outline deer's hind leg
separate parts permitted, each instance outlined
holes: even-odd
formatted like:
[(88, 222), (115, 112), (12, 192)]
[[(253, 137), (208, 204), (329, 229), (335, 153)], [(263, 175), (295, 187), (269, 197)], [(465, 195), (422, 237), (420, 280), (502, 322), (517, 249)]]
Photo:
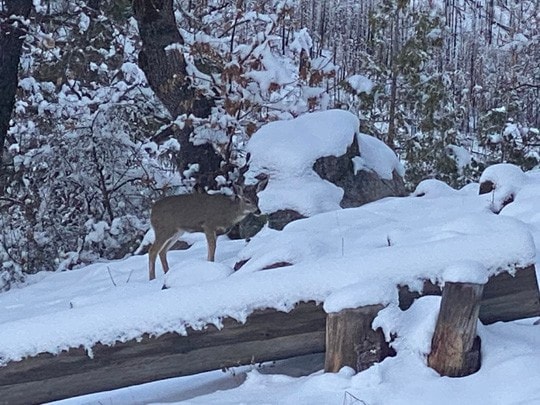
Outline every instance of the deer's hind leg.
[[(168, 249), (173, 245), (176, 240), (177, 234), (173, 235), (156, 235), (154, 242), (150, 248), (148, 253), (149, 257), (149, 280), (155, 279), (155, 265), (156, 259), (159, 254), (160, 260), (162, 264), (165, 274), (169, 268), (166, 258), (166, 254)], [(173, 241), (171, 244), (171, 239)]]
[(155, 264), (157, 256), (159, 253), (163, 248), (164, 243), (166, 243), (166, 240), (162, 240), (157, 238), (156, 239), (152, 244), (148, 252), (149, 260), (149, 280), (154, 280), (156, 276), (155, 275)]
[(167, 240), (164, 246), (159, 253), (160, 260), (165, 274), (169, 271), (169, 267), (166, 256), (169, 249), (177, 242), (179, 238), (183, 233), (182, 230)]

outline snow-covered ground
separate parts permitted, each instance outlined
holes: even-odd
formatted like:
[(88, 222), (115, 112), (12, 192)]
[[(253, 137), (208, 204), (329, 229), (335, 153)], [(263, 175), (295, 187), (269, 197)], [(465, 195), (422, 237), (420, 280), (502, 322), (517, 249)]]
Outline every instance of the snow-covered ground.
[[(170, 271), (165, 277), (158, 268), (158, 279), (148, 282), (147, 256), (134, 256), (124, 260), (98, 263), (72, 271), (36, 274), (23, 285), (0, 294), (0, 365), (44, 352), (55, 354), (72, 347), (85, 347), (91, 358), (94, 344), (112, 345), (149, 334), (157, 336), (169, 332), (185, 333), (188, 327), (199, 329), (211, 323), (220, 327), (227, 316), (243, 322), (254, 310), (267, 308), (288, 311), (301, 301), (322, 301), (327, 312), (376, 303), (386, 303), (373, 325), (382, 328), (398, 354), (357, 374), (346, 368), (335, 374), (323, 374), (320, 355), (271, 364), (241, 367), (225, 373), (217, 371), (65, 400), (63, 404), (140, 404), (155, 403), (222, 404), (490, 404), (540, 404), (540, 326), (530, 319), (478, 327), (482, 342), (482, 369), (476, 374), (462, 378), (441, 377), (425, 364), (441, 298), (424, 296), (405, 312), (397, 308), (397, 285), (401, 283), (420, 290), (425, 279), (440, 283), (447, 281), (484, 282), (491, 275), (535, 263), (540, 269), (540, 171), (525, 173), (511, 165), (490, 166), (480, 179), (495, 183), (495, 191), (480, 196), (478, 183), (457, 191), (436, 180), (423, 181), (409, 198), (388, 198), (356, 208), (338, 209), (342, 190), (317, 176), (311, 165), (320, 156), (343, 154), (356, 135), (363, 155), (353, 158), (356, 170), (373, 170), (383, 177), (402, 169), (393, 152), (376, 139), (356, 132), (357, 118), (343, 111), (331, 111), (268, 125), (255, 134), (247, 147), (252, 154), (252, 177), (263, 171), (269, 176), (268, 187), (258, 195), (264, 212), (291, 207), (311, 217), (288, 224), (281, 232), (265, 228), (248, 243), (219, 237), (215, 263), (206, 262), (206, 243), (202, 233), (182, 236), (192, 245), (188, 250), (169, 252)], [(232, 269), (241, 261), (245, 264), (236, 272)], [(277, 262), (288, 265), (272, 269)]]
[[(396, 307), (394, 283), (403, 282), (413, 285), (420, 279), (481, 279), (506, 264), (528, 264), (537, 260), (540, 244), (540, 172), (521, 173), (519, 183), (512, 167), (495, 166), (487, 170), (484, 177), (498, 184), (497, 192), (479, 196), (477, 184), (458, 191), (434, 180), (422, 182), (411, 197), (389, 198), (357, 208), (329, 212), (292, 223), (281, 232), (265, 229), (248, 243), (221, 238), (218, 242), (217, 263), (204, 262), (206, 248), (203, 235), (185, 235), (194, 244), (189, 250), (170, 252), (171, 272), (152, 282), (147, 281), (147, 256), (136, 256), (125, 260), (96, 264), (73, 271), (40, 274), (30, 277), (27, 284), (0, 295), (0, 361), (5, 362), (46, 351), (56, 353), (69, 347), (84, 346), (89, 348), (98, 341), (107, 344), (135, 338), (146, 332), (158, 334), (173, 330), (182, 333), (187, 326), (200, 327), (207, 323), (220, 324), (220, 319), (227, 315), (243, 321), (254, 309), (267, 307), (288, 310), (298, 301), (313, 299), (323, 302), (328, 311), (375, 302), (389, 303), (374, 322), (388, 334), (397, 334), (393, 343), (398, 355), (357, 374), (346, 368), (336, 374), (325, 374), (321, 371), (298, 377), (298, 367), (308, 362), (307, 372), (321, 367), (320, 358), (269, 364), (264, 367), (243, 367), (224, 373), (220, 371), (169, 380), (66, 400), (62, 403), (123, 404), (173, 402), (196, 404), (451, 404), (462, 403), (489, 404), (540, 404), (540, 327), (531, 319), (479, 327), (482, 344), (482, 368), (478, 373), (464, 378), (441, 377), (425, 365), (440, 300), (437, 296), (420, 298), (407, 312)], [(508, 196), (503, 190), (514, 195), (514, 202), (504, 207), (499, 216), (492, 213)], [(290, 262), (291, 266), (261, 271), (265, 266), (278, 262)], [(231, 269), (237, 261), (250, 259), (236, 274)], [(170, 289), (160, 290), (164, 282)]]

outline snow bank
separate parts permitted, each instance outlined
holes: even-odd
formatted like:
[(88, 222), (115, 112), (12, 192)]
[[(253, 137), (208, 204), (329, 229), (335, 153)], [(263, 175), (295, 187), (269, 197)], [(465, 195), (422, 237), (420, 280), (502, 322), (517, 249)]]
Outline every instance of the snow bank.
[[(368, 204), (364, 206), (320, 214), (315, 217), (292, 222), (286, 226), (282, 232), (263, 231), (254, 237), (249, 245), (239, 253), (239, 260), (249, 260), (237, 273), (256, 271), (278, 262), (299, 263), (308, 260), (316, 260), (322, 257), (339, 258), (357, 254), (376, 254), (377, 249), (383, 249), (386, 255), (403, 246), (419, 246), (428, 252), (426, 244), (439, 242), (442, 247), (448, 241), (458, 243), (462, 237), (478, 235), (480, 245), (490, 252), (489, 240), (500, 238), (499, 232), (505, 232), (506, 227), (514, 229), (517, 235), (528, 235), (526, 227), (517, 221), (506, 222), (489, 211), (489, 201), (478, 195), (476, 189), (457, 191), (447, 187), (444, 193), (439, 192), (440, 182), (430, 181), (422, 186), (424, 197), (390, 198)], [(532, 259), (530, 236), (526, 236), (527, 242), (518, 241), (526, 248), (528, 260)], [(430, 252), (421, 254), (427, 256)]]
[[(334, 312), (344, 308), (381, 303), (395, 303), (397, 299), (396, 285), (405, 284), (421, 290), (424, 278), (434, 282), (455, 281), (484, 281), (486, 277), (504, 269), (512, 270), (513, 265), (524, 266), (534, 262), (536, 251), (528, 226), (512, 217), (490, 213), (487, 201), (471, 191), (454, 191), (435, 198), (427, 186), (426, 197), (390, 198), (360, 207), (325, 213), (287, 225), (283, 231), (265, 230), (248, 243), (218, 239), (217, 263), (203, 262), (206, 248), (203, 237), (196, 237), (190, 250), (170, 252), (169, 262), (173, 265), (164, 282), (170, 289), (161, 290), (162, 281), (148, 282), (146, 257), (133, 257), (128, 260), (99, 264), (71, 272), (48, 274), (41, 280), (18, 291), (14, 290), (0, 295), (0, 364), (42, 352), (58, 353), (71, 347), (87, 347), (91, 356), (91, 347), (98, 342), (108, 345), (141, 337), (146, 333), (157, 336), (167, 332), (186, 333), (186, 328), (200, 329), (211, 323), (220, 326), (223, 318), (230, 317), (243, 322), (254, 310), (266, 308), (289, 311), (300, 301), (325, 302), (326, 311)], [(240, 270), (232, 274), (232, 266), (241, 258), (251, 259)], [(287, 261), (291, 266), (261, 271), (265, 266)], [(39, 300), (46, 293), (47, 302)]]

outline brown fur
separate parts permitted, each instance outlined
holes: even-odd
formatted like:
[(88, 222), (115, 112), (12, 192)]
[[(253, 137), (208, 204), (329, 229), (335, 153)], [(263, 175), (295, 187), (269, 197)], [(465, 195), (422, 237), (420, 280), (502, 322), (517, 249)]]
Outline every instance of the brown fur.
[(149, 251), (149, 279), (153, 280), (155, 276), (155, 262), (158, 254), (165, 274), (170, 269), (166, 257), (167, 252), (184, 232), (204, 232), (207, 240), (208, 250), (207, 260), (211, 261), (215, 260), (216, 240), (217, 235), (225, 232), (248, 215), (257, 210), (256, 206), (240, 197), (231, 197), (220, 194), (211, 194), (196, 193), (183, 195), (165, 197), (154, 204), (151, 213), (151, 224), (155, 233), (155, 241)]

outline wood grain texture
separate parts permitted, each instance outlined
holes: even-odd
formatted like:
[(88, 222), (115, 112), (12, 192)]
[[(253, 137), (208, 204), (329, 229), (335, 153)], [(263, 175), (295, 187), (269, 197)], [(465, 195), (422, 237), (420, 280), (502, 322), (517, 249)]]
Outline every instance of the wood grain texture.
[(372, 305), (354, 309), (346, 309), (339, 312), (328, 314), (326, 330), (326, 343), (325, 372), (336, 372), (346, 365), (358, 372), (367, 369), (375, 363), (381, 361), (392, 353), (381, 330), (373, 330), (371, 326), (374, 319), (383, 307), (382, 305)]
[(472, 351), (476, 337), (478, 317), (484, 285), (469, 283), (448, 283), (444, 285), (439, 313), (432, 341), (431, 353), (428, 357), (428, 365), (444, 376), (457, 377), (469, 375), (477, 371), (480, 367), (480, 353)]
[(203, 331), (189, 330), (186, 337), (171, 332), (154, 339), (145, 335), (140, 342), (132, 341), (111, 346), (97, 345), (93, 348), (93, 358), (89, 358), (84, 349), (72, 349), (59, 355), (41, 354), (0, 368), (0, 403), (8, 405), (41, 403), (77, 395), (113, 389), (171, 377), (194, 374), (222, 368), (287, 358), (299, 355), (324, 352), (325, 336), (325, 315), (321, 305), (312, 302), (299, 304), (289, 314), (270, 309), (252, 313), (244, 325), (231, 319), (225, 319), (221, 331), (211, 325)]

